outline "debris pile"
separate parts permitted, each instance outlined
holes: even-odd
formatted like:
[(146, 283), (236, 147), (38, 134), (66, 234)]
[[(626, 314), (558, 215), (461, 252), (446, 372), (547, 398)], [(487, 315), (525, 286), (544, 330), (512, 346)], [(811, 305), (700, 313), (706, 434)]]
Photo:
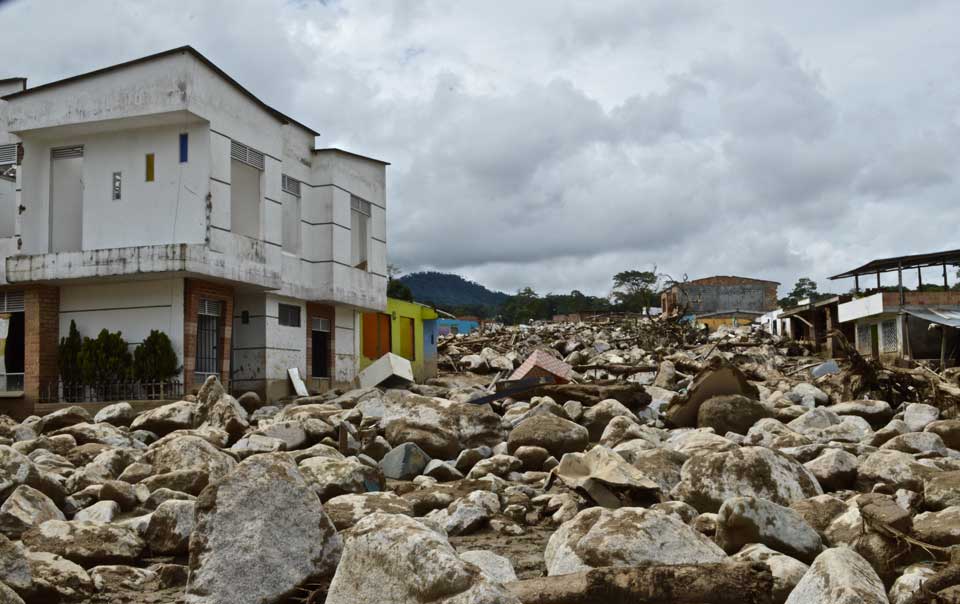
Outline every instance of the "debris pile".
[(252, 394), (234, 399), (211, 377), (195, 395), (141, 413), (121, 402), (92, 414), (78, 405), (18, 423), (0, 416), (0, 602), (309, 603), (479, 603), (729, 602), (909, 604), (960, 601), (960, 390), (956, 372), (887, 366), (862, 358), (848, 346), (829, 367), (794, 343), (745, 328), (721, 328), (710, 334), (678, 321), (606, 316), (579, 324), (542, 324), (446, 338), (439, 344), (444, 375), (425, 384), (399, 382), (299, 398), (284, 406), (264, 405)]

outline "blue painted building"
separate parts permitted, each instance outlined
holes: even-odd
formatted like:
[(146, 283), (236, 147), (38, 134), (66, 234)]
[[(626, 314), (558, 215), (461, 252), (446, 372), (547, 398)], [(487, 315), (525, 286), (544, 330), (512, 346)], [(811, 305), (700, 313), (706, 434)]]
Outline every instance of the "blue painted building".
[(437, 320), (437, 328), (438, 334), (444, 336), (454, 334), (468, 334), (475, 330), (479, 329), (480, 326), (478, 321), (456, 319), (442, 318)]

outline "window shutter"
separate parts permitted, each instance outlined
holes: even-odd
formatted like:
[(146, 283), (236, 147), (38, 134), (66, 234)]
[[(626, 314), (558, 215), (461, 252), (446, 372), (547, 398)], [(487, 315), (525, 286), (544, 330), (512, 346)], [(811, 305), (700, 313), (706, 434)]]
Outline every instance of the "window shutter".
[(0, 293), (0, 302), (3, 302), (0, 306), (4, 312), (24, 312), (24, 294), (22, 290), (7, 291), (9, 292)]
[(63, 159), (83, 157), (83, 146), (76, 146), (74, 147), (69, 147), (56, 149), (52, 150), (52, 155), (53, 159)]
[(282, 190), (296, 197), (301, 197), (301, 182), (284, 174), (282, 177)]
[(0, 165), (4, 165), (15, 164), (17, 159), (17, 144), (8, 144), (6, 145), (0, 145)]
[(231, 141), (231, 156), (232, 158), (247, 164), (259, 170), (264, 170), (264, 154), (247, 146), (235, 141)]

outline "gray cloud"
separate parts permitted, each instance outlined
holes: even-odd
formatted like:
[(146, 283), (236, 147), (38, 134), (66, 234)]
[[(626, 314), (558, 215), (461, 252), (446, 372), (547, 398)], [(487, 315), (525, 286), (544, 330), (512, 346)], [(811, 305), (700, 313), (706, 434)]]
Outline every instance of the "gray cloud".
[(826, 289), (846, 288), (823, 278), (874, 257), (955, 247), (960, 153), (960, 89), (953, 82), (960, 54), (955, 28), (960, 8), (949, 2), (912, 3), (907, 11), (899, 2), (785, 3), (669, 1), (476, 3), (347, 1), (297, 2), (239, 0), (229, 3), (89, 2), (81, 13), (69, 2), (8, 2), (0, 5), (0, 52), (17, 59), (5, 64), (37, 84), (189, 42), (271, 104), (322, 131), (321, 144), (344, 146), (389, 160), (390, 260), (409, 271), (424, 268), (455, 271), (506, 291), (532, 284), (538, 291), (606, 293), (615, 271), (656, 266), (673, 275), (743, 274), (778, 280), (788, 287), (800, 276), (812, 276)]

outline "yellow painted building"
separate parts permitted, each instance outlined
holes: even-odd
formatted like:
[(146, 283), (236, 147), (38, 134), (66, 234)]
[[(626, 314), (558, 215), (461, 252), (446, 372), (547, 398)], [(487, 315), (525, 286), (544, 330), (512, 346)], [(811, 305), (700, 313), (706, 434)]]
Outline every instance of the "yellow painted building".
[(387, 298), (387, 313), (369, 312), (363, 314), (360, 329), (361, 352), (359, 366), (361, 371), (389, 351), (410, 360), (416, 381), (421, 382), (437, 375), (437, 320), (439, 316), (433, 308), (419, 303)]

